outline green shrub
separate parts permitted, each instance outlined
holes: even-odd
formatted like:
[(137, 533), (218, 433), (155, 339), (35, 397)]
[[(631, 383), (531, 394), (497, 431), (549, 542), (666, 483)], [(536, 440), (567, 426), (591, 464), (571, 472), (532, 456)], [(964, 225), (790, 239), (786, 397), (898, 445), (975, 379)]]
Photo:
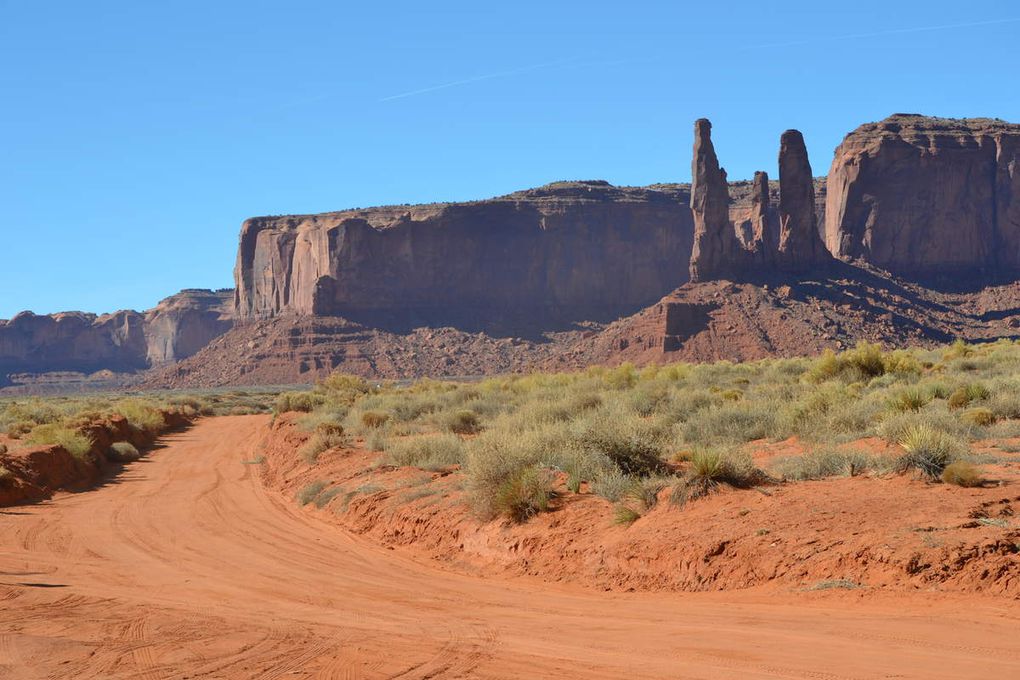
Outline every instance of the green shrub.
[(111, 460), (118, 462), (130, 462), (140, 459), (140, 454), (136, 447), (129, 442), (123, 441), (121, 442), (114, 442), (110, 447), (107, 453), (107, 457)]
[(739, 488), (746, 488), (767, 480), (767, 476), (753, 465), (750, 456), (743, 452), (708, 449), (694, 452), (685, 476), (673, 487), (670, 498), (673, 505), (682, 506), (688, 502), (708, 495), (716, 491), (723, 484)]
[(948, 465), (967, 453), (969, 448), (962, 440), (950, 433), (927, 424), (918, 424), (907, 428), (899, 444), (905, 452), (898, 462), (901, 470), (915, 469), (930, 479), (937, 479)]
[(141, 430), (154, 434), (161, 432), (165, 426), (165, 419), (161, 410), (154, 404), (146, 400), (133, 398), (119, 401), (114, 405), (114, 412), (123, 416), (133, 426)]
[(899, 411), (918, 411), (929, 403), (932, 398), (930, 392), (916, 387), (908, 387), (897, 392), (890, 400), (890, 407)]
[(494, 514), (506, 516), (514, 521), (521, 522), (548, 508), (551, 492), (551, 480), (547, 471), (535, 466), (529, 466), (516, 471), (504, 480), (497, 489), (493, 504)]
[(325, 403), (326, 399), (325, 395), (306, 391), (298, 392), (285, 392), (280, 394), (277, 398), (274, 405), (274, 412), (278, 414), (289, 412), (312, 412), (316, 407)]
[(49, 423), (35, 426), (25, 437), (27, 443), (39, 445), (55, 445), (60, 446), (73, 456), (77, 458), (84, 458), (90, 450), (93, 442), (89, 437), (73, 429), (57, 423)]
[(615, 506), (613, 522), (618, 525), (628, 525), (632, 524), (641, 517), (641, 513), (634, 509), (624, 504)]
[(434, 470), (465, 463), (465, 444), (458, 436), (451, 434), (436, 434), (410, 437), (393, 441), (386, 449), (383, 460), (389, 465), (398, 466), (408, 466)]
[(976, 487), (981, 485), (983, 481), (980, 471), (976, 466), (966, 461), (958, 460), (947, 465), (941, 473), (940, 477), (942, 481), (946, 483), (963, 487)]

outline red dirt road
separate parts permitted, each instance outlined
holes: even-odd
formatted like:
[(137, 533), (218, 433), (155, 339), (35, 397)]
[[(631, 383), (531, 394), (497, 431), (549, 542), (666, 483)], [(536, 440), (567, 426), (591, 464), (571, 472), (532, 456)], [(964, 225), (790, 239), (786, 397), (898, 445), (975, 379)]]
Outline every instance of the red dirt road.
[(249, 460), (264, 416), (208, 418), (128, 469), (112, 483), (87, 493), (61, 495), (51, 502), (0, 510), (0, 678), (549, 678), (893, 678), (1020, 678), (1020, 603), (1010, 600), (930, 593), (890, 596), (852, 592), (812, 593), (611, 594), (554, 587), (525, 580), (495, 581), (451, 574), (410, 560), (345, 534), (262, 487)]

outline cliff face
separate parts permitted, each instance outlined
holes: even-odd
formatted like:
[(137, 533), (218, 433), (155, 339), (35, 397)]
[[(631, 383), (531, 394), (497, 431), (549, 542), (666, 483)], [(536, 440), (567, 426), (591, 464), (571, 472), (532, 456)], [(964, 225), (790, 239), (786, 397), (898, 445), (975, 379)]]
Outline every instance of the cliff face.
[(283, 314), (352, 316), (363, 312), (421, 310), (482, 310), (487, 314), (539, 311), (582, 318), (591, 314), (603, 315), (648, 304), (685, 282), (692, 244), (693, 227), (686, 188), (674, 186), (643, 189), (614, 187), (604, 182), (562, 182), (481, 202), (356, 210), (322, 215), (254, 218), (244, 222), (235, 274), (237, 315), (243, 318), (260, 318)]
[(185, 290), (164, 300), (156, 307), (144, 313), (127, 310), (103, 315), (75, 312), (41, 315), (24, 312), (7, 321), (0, 321), (0, 384), (8, 374), (62, 371), (91, 372), (104, 369), (120, 372), (130, 372), (181, 359), (195, 353), (210, 341), (231, 327), (232, 291)]
[(905, 277), (950, 276), (1015, 273), (1020, 264), (1020, 125), (987, 119), (953, 120), (898, 114), (877, 123), (863, 125), (848, 135), (836, 150), (828, 180), (825, 237), (828, 248), (841, 258), (858, 258)]

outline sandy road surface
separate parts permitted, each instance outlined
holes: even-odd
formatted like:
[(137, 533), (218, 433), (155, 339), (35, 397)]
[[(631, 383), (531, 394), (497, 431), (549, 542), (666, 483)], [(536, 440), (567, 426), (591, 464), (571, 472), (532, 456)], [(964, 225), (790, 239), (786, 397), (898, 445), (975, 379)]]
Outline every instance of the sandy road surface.
[(449, 574), (364, 543), (300, 511), (294, 502), (264, 491), (248, 464), (263, 416), (213, 418), (167, 440), (168, 444), (103, 488), (0, 512), (0, 678), (444, 678), (448, 677), (763, 678), (1020, 678), (1020, 604), (1006, 601), (921, 594), (904, 597), (801, 594), (604, 594), (550, 587), (528, 581), (499, 582)]

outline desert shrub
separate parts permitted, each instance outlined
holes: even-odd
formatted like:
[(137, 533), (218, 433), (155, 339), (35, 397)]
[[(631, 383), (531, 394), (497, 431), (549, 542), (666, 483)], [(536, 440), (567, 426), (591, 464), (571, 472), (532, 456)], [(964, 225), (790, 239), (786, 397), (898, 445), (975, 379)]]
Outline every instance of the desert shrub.
[(321, 509), (327, 505), (336, 496), (343, 492), (342, 487), (337, 486), (321, 492), (314, 496), (313, 501), (317, 508)]
[(982, 407), (977, 407), (966, 410), (959, 416), (963, 422), (976, 426), (983, 427), (993, 425), (997, 419), (995, 414), (991, 409)]
[(6, 444), (0, 443), (0, 455), (6, 454), (8, 452), (8, 448)]
[(389, 419), (389, 414), (379, 411), (363, 411), (360, 417), (361, 423), (365, 428), (372, 429), (378, 429), (387, 423)]
[(989, 399), (987, 406), (995, 415), (997, 418), (1016, 419), (1020, 418), (1020, 393), (1013, 391), (997, 391), (994, 396)]
[(647, 475), (665, 471), (665, 465), (661, 458), (663, 435), (656, 433), (650, 425), (633, 416), (611, 411), (605, 408), (576, 423), (574, 435), (578, 447), (589, 455), (603, 455), (624, 473), (630, 475)]
[(107, 457), (111, 460), (118, 462), (130, 462), (139, 459), (140, 454), (136, 447), (129, 442), (124, 441), (120, 442), (114, 442), (110, 447), (107, 453)]
[(312, 464), (316, 463), (320, 455), (325, 451), (336, 448), (343, 448), (350, 445), (350, 440), (349, 436), (345, 434), (341, 428), (338, 433), (336, 430), (323, 432), (317, 431), (310, 437), (302, 447), (300, 451), (303, 459), (307, 464)]
[(636, 501), (640, 503), (645, 509), (651, 509), (658, 503), (658, 493), (668, 486), (667, 478), (662, 477), (649, 477), (635, 480), (627, 494)]
[(905, 430), (899, 443), (904, 452), (899, 461), (899, 466), (903, 471), (914, 469), (931, 479), (938, 479), (942, 472), (948, 465), (967, 453), (969, 448), (965, 442), (951, 433), (928, 424), (921, 423), (910, 426)]
[(685, 476), (673, 487), (670, 498), (673, 505), (682, 506), (688, 502), (708, 495), (716, 491), (723, 483), (738, 488), (744, 488), (766, 481), (766, 474), (754, 467), (749, 455), (743, 452), (714, 449), (707, 449), (694, 452)]
[(123, 416), (133, 426), (144, 431), (155, 434), (160, 432), (165, 427), (165, 420), (162, 412), (158, 406), (146, 400), (133, 398), (118, 401), (113, 408), (114, 412)]
[(316, 480), (305, 485), (296, 495), (296, 499), (299, 505), (304, 506), (313, 501), (327, 485), (326, 481)]
[(370, 392), (371, 388), (368, 382), (362, 377), (336, 372), (317, 383), (316, 390), (330, 394), (330, 399), (335, 400), (338, 396), (341, 401), (347, 401), (351, 403), (360, 395)]
[(622, 472), (615, 466), (597, 475), (591, 484), (592, 492), (611, 502), (617, 502), (624, 498), (631, 490), (635, 480)]
[(964, 487), (976, 487), (981, 485), (983, 480), (978, 467), (966, 461), (958, 460), (947, 465), (942, 471), (940, 477), (943, 482), (954, 485)]
[(914, 412), (896, 413), (883, 420), (877, 429), (879, 435), (889, 443), (898, 444), (903, 441), (909, 432), (918, 427), (931, 428), (950, 433), (957, 437), (966, 437), (970, 432), (972, 428), (947, 412), (936, 410), (925, 410), (921, 412)]
[(842, 379), (848, 382), (880, 376), (885, 372), (884, 357), (880, 346), (862, 341), (853, 349), (836, 355), (832, 350), (825, 350), (822, 355), (803, 376), (808, 382), (817, 383), (835, 379)]
[[(549, 490), (551, 482), (546, 473), (538, 474), (561, 449), (557, 446), (553, 452), (551, 445), (560, 437), (556, 430), (538, 430), (519, 432), (496, 429), (486, 431), (471, 441), (467, 448), (465, 465), (466, 471), (466, 485), (471, 506), (482, 519), (490, 519), (503, 514), (516, 517), (524, 511), (512, 502), (516, 495), (523, 503), (529, 497), (524, 491)], [(547, 496), (545, 501), (529, 504), (532, 509), (545, 507), (548, 500)], [(532, 501), (542, 494), (537, 491)]]
[(987, 387), (979, 383), (972, 383), (956, 388), (948, 398), (948, 406), (952, 409), (956, 409), (965, 407), (976, 401), (986, 400), (991, 394)]
[(29, 444), (46, 445), (59, 445), (76, 458), (84, 458), (92, 447), (92, 440), (87, 436), (73, 429), (57, 423), (47, 423), (35, 427), (26, 435), (25, 439)]
[(613, 523), (619, 525), (628, 525), (632, 524), (641, 517), (641, 513), (629, 506), (624, 504), (619, 504), (614, 509)]
[(384, 429), (372, 429), (365, 439), (365, 446), (368, 450), (381, 452), (386, 450), (388, 443), (388, 432)]
[(443, 427), (453, 433), (462, 435), (475, 434), (481, 430), (481, 423), (478, 414), (471, 410), (460, 409), (453, 411), (444, 413), (440, 420)]
[(274, 412), (278, 414), (289, 412), (312, 412), (316, 407), (325, 403), (326, 399), (325, 395), (308, 391), (300, 391), (298, 392), (284, 392), (279, 395), (274, 404)]
[(682, 431), (683, 440), (690, 444), (705, 446), (742, 443), (764, 438), (774, 431), (776, 422), (776, 410), (774, 405), (765, 403), (751, 403), (746, 401), (737, 403), (729, 403), (703, 411), (686, 423)]
[(514, 521), (521, 522), (548, 508), (552, 486), (548, 471), (534, 465), (518, 469), (503, 480), (495, 490), (492, 509), (495, 515), (503, 515)]
[(463, 463), (465, 458), (465, 444), (458, 436), (451, 434), (436, 434), (410, 437), (394, 441), (386, 448), (384, 460), (388, 465), (417, 467), (425, 469), (439, 469)]
[(943, 354), (943, 360), (952, 360), (967, 357), (972, 355), (974, 351), (966, 342), (961, 339), (956, 339)]
[(918, 411), (929, 403), (932, 398), (929, 391), (916, 387), (909, 387), (900, 390), (888, 401), (891, 409), (901, 411)]
[(836, 476), (855, 476), (862, 473), (872, 465), (871, 457), (867, 453), (857, 450), (820, 449), (803, 455), (777, 459), (773, 465), (773, 470), (783, 479), (800, 481), (807, 480), (816, 480)]

